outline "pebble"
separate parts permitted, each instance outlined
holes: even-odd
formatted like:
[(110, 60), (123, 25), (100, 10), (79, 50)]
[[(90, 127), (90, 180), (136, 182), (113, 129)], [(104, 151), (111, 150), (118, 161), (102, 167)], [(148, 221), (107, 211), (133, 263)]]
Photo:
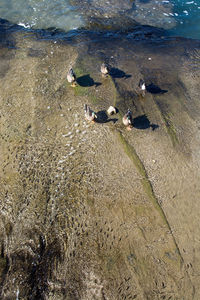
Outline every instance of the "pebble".
[(66, 137), (67, 137), (71, 135), (73, 133), (71, 132), (66, 133), (68, 134), (64, 134), (61, 136)]

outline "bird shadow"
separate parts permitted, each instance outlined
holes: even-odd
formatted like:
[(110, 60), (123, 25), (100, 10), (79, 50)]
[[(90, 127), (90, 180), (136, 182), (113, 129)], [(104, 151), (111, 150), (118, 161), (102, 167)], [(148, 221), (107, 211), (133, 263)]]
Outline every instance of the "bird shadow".
[(108, 118), (107, 114), (105, 110), (101, 110), (100, 112), (99, 110), (96, 114), (97, 116), (97, 120), (96, 118), (95, 121), (97, 123), (106, 123), (111, 122), (115, 123), (119, 120), (116, 118)]
[(78, 79), (76, 80), (79, 86), (80, 85), (82, 87), (90, 87), (95, 85), (96, 87), (102, 84), (100, 82), (96, 82), (92, 79), (94, 78), (91, 78), (89, 74), (76, 78)]
[(130, 78), (132, 75), (127, 74), (123, 71), (117, 68), (111, 68), (109, 74), (111, 77), (116, 78)]
[(146, 89), (147, 91), (152, 94), (163, 94), (168, 92), (168, 90), (164, 90), (162, 89), (158, 86), (152, 83), (148, 85), (147, 84)]
[(133, 119), (132, 124), (134, 128), (145, 130), (144, 129), (152, 128), (153, 131), (158, 128), (159, 128), (159, 125), (155, 124), (151, 124), (147, 116), (146, 115), (143, 115), (139, 116)]

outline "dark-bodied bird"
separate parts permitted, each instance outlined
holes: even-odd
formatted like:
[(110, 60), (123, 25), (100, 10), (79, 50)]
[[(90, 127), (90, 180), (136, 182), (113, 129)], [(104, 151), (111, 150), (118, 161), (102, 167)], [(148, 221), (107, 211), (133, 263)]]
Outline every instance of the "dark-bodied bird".
[(74, 87), (77, 85), (76, 76), (72, 68), (70, 68), (67, 75), (67, 79), (70, 84), (71, 82), (71, 86)]
[(122, 120), (124, 125), (126, 126), (127, 130), (131, 130), (132, 128), (132, 120), (133, 122), (132, 116), (132, 112), (128, 109), (127, 113), (124, 115)]
[(85, 119), (90, 122), (94, 122), (97, 117), (96, 113), (86, 104), (84, 105)]
[(105, 63), (104, 62), (101, 66), (101, 72), (103, 77), (107, 77), (109, 75), (111, 68), (109, 64)]

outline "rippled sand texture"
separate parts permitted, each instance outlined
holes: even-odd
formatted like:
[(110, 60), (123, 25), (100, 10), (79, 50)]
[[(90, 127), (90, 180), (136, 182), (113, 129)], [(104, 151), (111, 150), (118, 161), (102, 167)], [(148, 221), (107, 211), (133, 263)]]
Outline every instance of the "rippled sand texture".
[[(1, 299), (54, 299), (83, 300), (104, 299), (108, 300), (125, 299), (200, 299), (199, 280), (200, 257), (199, 252), (200, 220), (199, 197), (200, 167), (199, 68), (200, 45), (196, 42), (181, 40), (157, 43), (147, 38), (141, 42), (119, 39), (83, 44), (78, 47), (62, 42), (37, 40), (33, 34), (29, 37), (19, 33), (14, 36), (1, 35), (0, 56), (0, 116), (1, 128), (0, 157), (1, 161), (0, 212), (0, 285)], [(89, 124), (84, 120), (83, 103), (89, 104), (97, 112), (101, 123)], [(129, 107), (134, 113), (134, 128), (129, 132), (122, 126), (121, 118)], [(66, 80), (67, 69), (71, 63), (78, 77), (79, 86), (71, 88)], [(112, 77), (101, 78), (100, 65), (106, 58), (114, 68)], [(148, 92), (143, 100), (136, 94), (137, 85), (140, 78), (147, 80)], [(117, 115), (107, 119), (105, 111), (110, 104), (120, 109)]]

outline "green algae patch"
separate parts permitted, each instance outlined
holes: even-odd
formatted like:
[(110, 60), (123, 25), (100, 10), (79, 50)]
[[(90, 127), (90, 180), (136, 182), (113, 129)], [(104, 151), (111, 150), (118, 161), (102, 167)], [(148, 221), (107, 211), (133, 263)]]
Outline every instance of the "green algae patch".
[(128, 143), (124, 137), (121, 132), (118, 131), (118, 137), (125, 151), (125, 152), (134, 164), (135, 166), (142, 178), (141, 179), (143, 187), (146, 193), (151, 201), (153, 205), (159, 213), (162, 218), (167, 225), (168, 223), (168, 222), (161, 208), (158, 203), (154, 193), (153, 190), (152, 186), (149, 180), (145, 169), (134, 148), (129, 144)]
[[(77, 77), (77, 85), (73, 88), (75, 96), (87, 97), (91, 103), (95, 105), (98, 104), (105, 105), (109, 105), (111, 100), (113, 103), (113, 93), (114, 95), (114, 103), (116, 96), (115, 98), (116, 91), (115, 86), (111, 77), (102, 78), (99, 70), (94, 70), (94, 65), (99, 65), (99, 69), (100, 69), (101, 62), (95, 60), (95, 58), (89, 58), (91, 59), (84, 58), (83, 60), (79, 59), (74, 67), (74, 71)], [(94, 79), (89, 75), (94, 73)]]
[(165, 113), (167, 114), (162, 114), (162, 116), (164, 120), (166, 127), (168, 133), (171, 139), (173, 146), (174, 146), (179, 143), (179, 142), (176, 132), (175, 128), (171, 120), (170, 115), (171, 114)]
[(81, 86), (77, 84), (74, 88), (74, 92), (75, 96), (88, 96), (89, 94), (88, 88), (82, 87)]
[(96, 95), (96, 93), (94, 87), (96, 84), (94, 80), (92, 79), (88, 73), (84, 64), (84, 62), (80, 61), (82, 62), (79, 61), (75, 67), (74, 70), (77, 77), (77, 84), (74, 88), (74, 95), (77, 96), (87, 96), (93, 104), (97, 104), (99, 100), (99, 99)]
[(133, 147), (129, 144), (128, 143), (124, 137), (121, 132), (117, 131), (118, 137), (123, 146), (124, 149), (129, 158), (134, 162), (134, 164), (139, 172), (142, 176), (145, 181), (147, 180), (147, 175), (143, 165), (135, 151)]
[(163, 121), (165, 125), (166, 129), (167, 132), (171, 140), (173, 146), (175, 147), (179, 142), (176, 132), (176, 130), (172, 121), (172, 114), (168, 112), (163, 112), (159, 105), (155, 102), (156, 105)]
[[(114, 100), (113, 101), (113, 106), (114, 106), (116, 107), (118, 103), (119, 101), (120, 103), (121, 98), (119, 92), (118, 94), (117, 88), (115, 82), (111, 76), (110, 79), (110, 80), (113, 91), (114, 91), (113, 96)], [(119, 114), (121, 117), (120, 111)]]
[(179, 254), (181, 264), (183, 263), (183, 259), (175, 239), (172, 233), (172, 231), (168, 221), (163, 211), (158, 202), (154, 193), (153, 188), (148, 178), (148, 176), (145, 169), (134, 148), (128, 143), (124, 137), (121, 132), (117, 131), (118, 137), (120, 141), (123, 146), (125, 152), (134, 164), (139, 173), (142, 177), (141, 180), (144, 190), (145, 191), (154, 207), (158, 212), (161, 218), (167, 226), (172, 235), (174, 243)]

